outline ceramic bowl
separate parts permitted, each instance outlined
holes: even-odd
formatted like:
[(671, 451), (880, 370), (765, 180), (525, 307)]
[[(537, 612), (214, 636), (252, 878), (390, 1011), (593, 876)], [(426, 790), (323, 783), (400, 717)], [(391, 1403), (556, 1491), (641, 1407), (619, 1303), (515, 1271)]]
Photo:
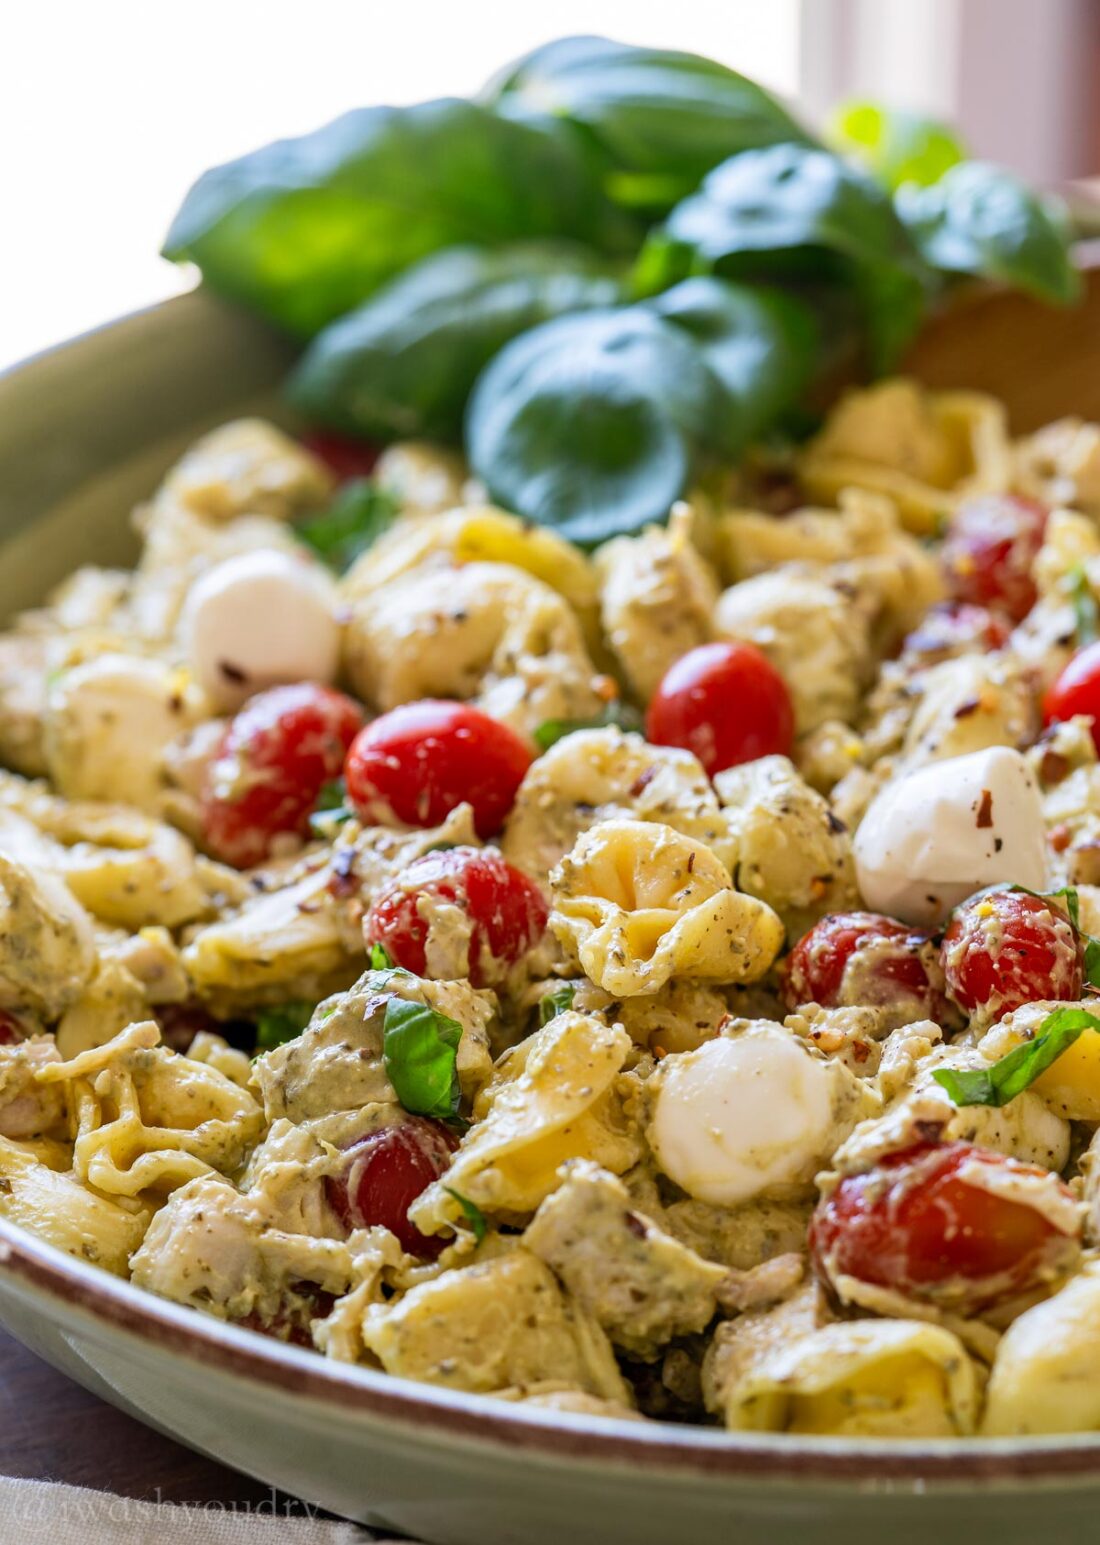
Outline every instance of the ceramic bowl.
[[(1026, 1545), (1055, 1534), (1062, 1545), (1096, 1540), (1100, 1510), (1100, 1434), (1032, 1440), (896, 1443), (731, 1434), (682, 1426), (557, 1415), (436, 1389), (333, 1363), (151, 1297), (0, 1221), (0, 1321), (33, 1350), (101, 1396), (198, 1450), (337, 1513), (443, 1545), (665, 1545), (770, 1545), (887, 1540), (892, 1545), (972, 1545), (979, 1539)], [(0, 378), (0, 615), (29, 604), (79, 562), (126, 563), (134, 554), (127, 513), (196, 433), (243, 410), (273, 412), (286, 351), (269, 333), (195, 293), (124, 320), (40, 357)], [(1023, 420), (1098, 407), (1058, 393), (1057, 337), (1031, 319), (1032, 372), (1020, 388)], [(945, 352), (926, 341), (920, 367), (930, 378), (951, 379), (952, 333)], [(981, 320), (973, 336), (1012, 338), (1012, 310), (1001, 325)], [(1035, 350), (1051, 367), (1036, 386)], [(983, 381), (1013, 398), (1007, 378)]]

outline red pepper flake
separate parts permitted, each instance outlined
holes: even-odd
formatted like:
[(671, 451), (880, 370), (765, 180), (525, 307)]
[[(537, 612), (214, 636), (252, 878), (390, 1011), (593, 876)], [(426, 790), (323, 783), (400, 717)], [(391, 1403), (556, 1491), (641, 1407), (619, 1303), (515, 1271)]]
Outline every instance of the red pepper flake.
[(977, 813), (976, 826), (980, 829), (992, 828), (993, 823), (993, 802), (991, 790), (983, 789)]
[(1057, 853), (1062, 853), (1068, 848), (1072, 839), (1072, 835), (1068, 826), (1063, 823), (1051, 829), (1048, 840), (1052, 849)]
[(641, 794), (656, 775), (658, 770), (657, 765), (652, 765), (642, 772), (630, 788), (629, 792), (630, 796), (636, 798)]

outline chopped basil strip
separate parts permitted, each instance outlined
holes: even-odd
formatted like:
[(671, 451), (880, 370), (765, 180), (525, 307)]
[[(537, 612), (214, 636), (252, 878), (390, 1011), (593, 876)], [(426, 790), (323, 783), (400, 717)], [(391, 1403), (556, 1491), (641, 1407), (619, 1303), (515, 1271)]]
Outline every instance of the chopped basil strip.
[(398, 514), (398, 504), (393, 494), (364, 477), (349, 481), (338, 491), (327, 509), (296, 526), (295, 535), (335, 570), (343, 572), (389, 528)]
[(298, 1037), (307, 1027), (314, 1011), (314, 1005), (303, 1001), (295, 1001), (273, 1008), (260, 1010), (256, 1017), (256, 1047), (258, 1052), (272, 1050)]
[(458, 1112), (461, 1094), (457, 1072), (457, 1049), (463, 1032), (459, 1023), (425, 1005), (393, 997), (387, 1004), (383, 1028), (383, 1059), (386, 1072), (402, 1106), (411, 1113), (442, 1119), (453, 1118)]
[(1069, 1007), (1052, 1012), (1039, 1026), (1035, 1038), (1020, 1045), (986, 1069), (939, 1069), (932, 1075), (958, 1106), (983, 1106), (1002, 1107), (1022, 1093), (1045, 1071), (1088, 1029), (1100, 1031), (1100, 1018), (1080, 1008)]
[(324, 838), (331, 838), (340, 825), (355, 815), (347, 800), (346, 784), (342, 777), (325, 783), (322, 787), (315, 807), (308, 818), (312, 834)]
[(387, 970), (393, 968), (395, 963), (384, 946), (379, 943), (371, 943), (369, 950), (369, 962), (371, 970)]
[(539, 1003), (539, 1021), (540, 1027), (544, 1026), (557, 1016), (571, 1009), (576, 989), (571, 985), (564, 985), (542, 996)]
[(1076, 645), (1080, 648), (1096, 641), (1100, 636), (1100, 609), (1083, 564), (1077, 562), (1066, 574), (1064, 583), (1072, 604), (1075, 622)]
[(642, 716), (636, 709), (616, 698), (604, 708), (600, 714), (585, 720), (569, 720), (565, 719), (545, 721), (534, 730), (534, 739), (540, 750), (544, 752), (566, 736), (580, 730), (616, 726), (626, 731), (640, 731), (642, 727)]
[(477, 1244), (483, 1240), (487, 1232), (487, 1225), (484, 1215), (479, 1207), (471, 1200), (456, 1190), (448, 1186), (442, 1187), (461, 1207), (466, 1219), (470, 1225)]

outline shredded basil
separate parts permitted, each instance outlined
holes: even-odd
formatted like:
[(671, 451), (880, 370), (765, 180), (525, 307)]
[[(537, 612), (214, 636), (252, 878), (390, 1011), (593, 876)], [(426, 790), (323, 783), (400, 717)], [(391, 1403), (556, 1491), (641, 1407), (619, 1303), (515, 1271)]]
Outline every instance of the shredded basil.
[(469, 1223), (477, 1243), (481, 1242), (485, 1238), (487, 1231), (487, 1225), (485, 1217), (481, 1210), (475, 1203), (452, 1187), (444, 1186), (444, 1190), (459, 1203), (464, 1215)]
[(597, 715), (587, 720), (572, 720), (562, 719), (545, 721), (535, 729), (533, 738), (541, 751), (545, 752), (561, 739), (577, 731), (610, 726), (615, 726), (627, 731), (640, 731), (642, 727), (642, 717), (638, 710), (616, 698)]
[(986, 1069), (939, 1069), (932, 1076), (947, 1092), (956, 1105), (1002, 1107), (1022, 1093), (1045, 1071), (1088, 1029), (1100, 1031), (1100, 1018), (1080, 1008), (1069, 1007), (1052, 1012), (1041, 1024), (1034, 1039), (1017, 1047)]
[(384, 946), (379, 943), (371, 943), (369, 950), (369, 963), (372, 970), (380, 971), (393, 969), (395, 963)]
[(575, 994), (575, 989), (571, 984), (563, 986), (543, 995), (539, 1003), (539, 1021), (540, 1027), (544, 1026), (557, 1016), (571, 1009)]
[(314, 1005), (303, 1001), (294, 1001), (277, 1007), (260, 1010), (256, 1016), (256, 1046), (258, 1052), (272, 1050), (298, 1037), (307, 1027), (314, 1011)]
[(1064, 583), (1072, 604), (1074, 614), (1076, 642), (1079, 648), (1097, 641), (1100, 636), (1100, 609), (1083, 564), (1077, 562), (1066, 574)]
[(356, 814), (347, 800), (346, 784), (343, 777), (326, 783), (322, 786), (315, 806), (309, 817), (309, 824), (312, 834), (330, 840), (341, 825)]
[(327, 509), (296, 526), (295, 535), (335, 570), (343, 572), (389, 528), (398, 514), (398, 503), (393, 494), (365, 478), (357, 478), (346, 483), (335, 495)]
[(391, 997), (386, 1007), (383, 1029), (383, 1059), (386, 1072), (402, 1106), (411, 1113), (447, 1120), (457, 1116), (461, 1094), (457, 1072), (457, 1049), (463, 1032), (459, 1023), (425, 1005)]

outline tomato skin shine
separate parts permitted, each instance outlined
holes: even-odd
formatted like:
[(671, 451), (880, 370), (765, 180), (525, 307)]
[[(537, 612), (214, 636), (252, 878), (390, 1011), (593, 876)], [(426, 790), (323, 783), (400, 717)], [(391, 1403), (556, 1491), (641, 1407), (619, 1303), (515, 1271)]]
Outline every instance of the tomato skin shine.
[(991, 494), (967, 500), (958, 507), (951, 520), (940, 555), (953, 599), (999, 611), (1013, 623), (1023, 620), (1038, 598), (1032, 569), (1042, 543), (1049, 511), (1039, 503), (1013, 495)]
[(938, 1017), (943, 1006), (942, 982), (929, 946), (929, 936), (894, 919), (871, 912), (854, 912), (823, 917), (795, 944), (783, 968), (783, 997), (790, 1010), (813, 1001), (827, 1008), (861, 1005), (894, 1006), (903, 1001), (912, 1007), (913, 1018)]
[(948, 996), (964, 1011), (988, 1026), (1024, 1004), (1044, 1000), (1079, 1001), (1084, 985), (1084, 945), (1080, 935), (1068, 917), (1050, 900), (1020, 891), (1000, 890), (979, 894), (954, 910), (940, 951)]
[(512, 729), (469, 704), (428, 699), (400, 706), (372, 722), (357, 737), (344, 764), (349, 800), (364, 821), (375, 824), (394, 818), (410, 826), (425, 827), (439, 825), (458, 804), (470, 802), (478, 835), (486, 839), (499, 831), (514, 801), (517, 789), (533, 758), (531, 750)]
[[(964, 1314), (978, 1313), (1047, 1283), (1074, 1264), (1080, 1251), (1073, 1193), (1052, 1173), (966, 1142), (921, 1144), (887, 1156), (868, 1172), (846, 1177), (817, 1205), (809, 1230), (810, 1255), (817, 1275), (836, 1291), (843, 1276)], [(1019, 1197), (1011, 1195), (1011, 1181), (1019, 1181)]]
[(365, 942), (383, 944), (394, 963), (419, 976), (432, 975), (426, 958), (431, 904), (439, 903), (464, 913), (471, 926), (466, 974), (475, 988), (501, 985), (512, 967), (541, 940), (547, 924), (548, 906), (539, 888), (493, 849), (459, 848), (426, 854), (408, 867), (376, 898), (364, 923)]
[(325, 1180), (327, 1200), (348, 1231), (379, 1225), (390, 1229), (406, 1252), (423, 1259), (435, 1259), (448, 1241), (444, 1237), (425, 1236), (407, 1219), (408, 1208), (448, 1167), (459, 1139), (441, 1122), (418, 1116), (408, 1116), (401, 1122), (369, 1134), (347, 1150), (345, 1170)]
[(239, 868), (252, 867), (270, 857), (273, 839), (284, 833), (306, 836), (309, 816), (325, 783), (339, 777), (347, 750), (362, 723), (362, 710), (352, 699), (331, 689), (307, 682), (273, 688), (253, 696), (229, 723), (207, 771), (200, 803), (200, 818), (205, 843), (214, 856)]
[(1100, 640), (1084, 647), (1074, 655), (1048, 690), (1044, 702), (1044, 720), (1048, 724), (1081, 715), (1092, 719), (1091, 732), (1095, 746), (1100, 752)]
[(761, 651), (751, 644), (740, 642), (714, 642), (691, 649), (670, 667), (651, 701), (646, 718), (646, 738), (653, 744), (679, 747), (693, 752), (709, 775), (770, 754), (790, 754), (794, 733), (794, 714), (789, 691), (781, 675)]

